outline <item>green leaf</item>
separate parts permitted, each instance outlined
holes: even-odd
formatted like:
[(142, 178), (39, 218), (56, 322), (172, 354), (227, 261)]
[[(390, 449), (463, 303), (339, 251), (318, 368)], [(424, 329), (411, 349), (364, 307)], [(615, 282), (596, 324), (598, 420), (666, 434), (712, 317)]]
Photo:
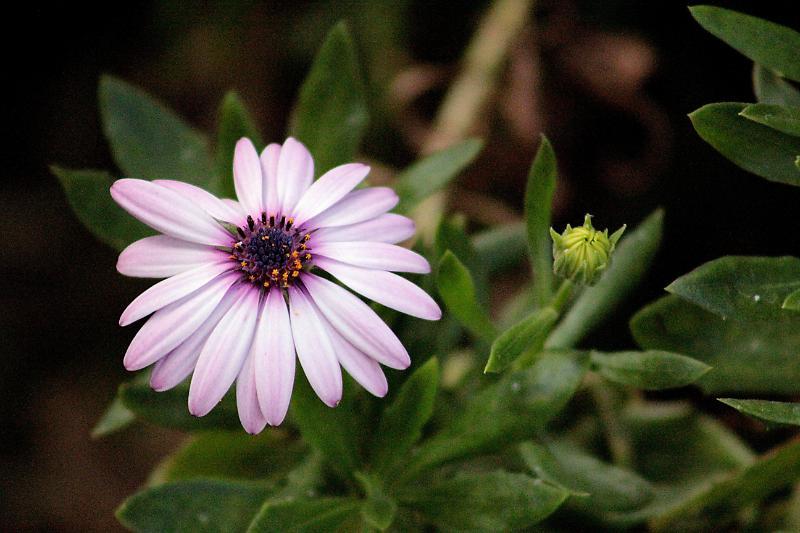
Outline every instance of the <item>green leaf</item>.
[(357, 531), (360, 521), (359, 512), (360, 504), (359, 500), (351, 498), (323, 497), (312, 499), (300, 498), (296, 499), (267, 501), (247, 530), (248, 533), (271, 532), (291, 533), (336, 532)]
[(317, 55), (301, 88), (290, 119), (290, 133), (304, 143), (313, 155), (315, 163), (315, 172), (317, 176), (334, 167), (352, 161), (356, 155), (368, 123), (368, 114), (363, 83), (354, 43), (346, 24), (339, 22), (328, 34)]
[(439, 380), (439, 362), (434, 356), (415, 371), (402, 385), (393, 401), (382, 414), (376, 433), (371, 462), (375, 471), (380, 475), (391, 471), (394, 465), (405, 460), (410, 449), (420, 438), (424, 427), (433, 413)]
[(694, 382), (712, 369), (706, 364), (686, 356), (669, 352), (654, 350), (649, 350), (642, 352), (631, 351), (610, 353), (592, 352), (591, 359), (599, 374), (611, 381), (647, 390), (659, 390), (686, 386)]
[(793, 310), (800, 310), (800, 289), (799, 289), (787, 295), (782, 304), (782, 309)]
[(719, 401), (726, 404), (743, 413), (755, 417), (764, 421), (777, 424), (800, 425), (800, 404), (787, 402), (759, 400), (744, 400), (729, 398), (718, 398)]
[(268, 488), (251, 483), (214, 480), (192, 480), (162, 485), (144, 490), (127, 499), (117, 511), (117, 517), (124, 526), (139, 533), (184, 532), (231, 532), (244, 531), (261, 506), (268, 493)]
[(392, 525), (398, 509), (397, 504), (393, 498), (387, 495), (379, 481), (365, 474), (358, 472), (355, 476), (366, 493), (366, 499), (361, 508), (361, 514), (365, 522), (369, 525), (381, 531), (388, 529)]
[(749, 105), (739, 114), (748, 119), (771, 128), (780, 132), (796, 137), (800, 136), (800, 108), (759, 103)]
[(109, 191), (114, 179), (106, 171), (88, 170), (74, 170), (51, 166), (51, 171), (59, 180), (73, 211), (84, 226), (101, 241), (117, 250), (121, 250), (131, 243), (144, 237), (155, 234), (153, 230), (133, 218), (114, 202), (110, 195)]
[(483, 372), (500, 372), (516, 361), (523, 353), (530, 352), (534, 354), (540, 352), (544, 345), (546, 339), (555, 324), (559, 314), (556, 310), (550, 307), (545, 307), (534, 312), (524, 319), (503, 332), (492, 344), (488, 361)]
[(396, 176), (394, 187), (401, 200), (396, 210), (402, 213), (408, 213), (421, 202), (434, 193), (444, 188), (468, 166), (480, 152), (483, 146), (483, 140), (473, 138), (437, 152), (415, 162)]
[(496, 273), (518, 265), (526, 256), (528, 249), (526, 243), (526, 225), (522, 222), (517, 223), (500, 225), (475, 234), (472, 239), (472, 243), (475, 249), (479, 262), (484, 265), (488, 274)]
[(642, 348), (682, 353), (714, 367), (697, 382), (706, 393), (738, 392), (768, 394), (790, 394), (800, 392), (800, 367), (797, 363), (797, 348), (800, 344), (800, 314), (785, 311), (781, 315), (765, 320), (742, 321), (718, 316), (675, 296), (667, 296), (643, 308), (631, 319), (631, 330), (636, 341)]
[(555, 153), (548, 139), (542, 134), (540, 145), (529, 172), (525, 196), (525, 213), (528, 247), (533, 269), (533, 290), (536, 303), (540, 307), (544, 307), (549, 301), (553, 294), (552, 247), (549, 231), (551, 224), (551, 206), (557, 178), (557, 166)]
[(583, 451), (566, 441), (558, 441), (545, 444), (527, 442), (520, 445), (520, 453), (528, 468), (541, 479), (567, 488), (573, 493), (583, 493), (584, 497), (572, 498), (569, 503), (570, 508), (593, 514), (609, 511), (621, 511), (639, 509), (653, 499), (653, 490), (650, 483), (631, 471), (605, 463)]
[(217, 174), (220, 178), (220, 192), (222, 197), (236, 198), (235, 189), (233, 183), (233, 160), (236, 142), (243, 137), (247, 137), (252, 141), (259, 152), (263, 148), (264, 144), (255, 122), (239, 96), (235, 91), (229, 91), (225, 95), (220, 106), (216, 150), (216, 162)]
[(545, 344), (549, 348), (572, 347), (610, 315), (619, 304), (631, 293), (644, 277), (658, 249), (661, 240), (663, 223), (663, 211), (658, 209), (651, 214), (634, 230), (624, 236), (617, 247), (610, 267), (597, 284), (583, 291), (553, 331)]
[(135, 419), (135, 414), (126, 407), (124, 405), (118, 396), (109, 404), (101, 418), (94, 427), (91, 432), (92, 438), (99, 438), (118, 431), (130, 425)]
[(448, 309), (459, 322), (476, 337), (491, 341), (496, 335), (496, 331), (488, 316), (484, 307), (477, 301), (475, 287), (472, 276), (469, 271), (449, 249), (439, 262), (437, 278), (438, 291)]
[(413, 478), (416, 474), (434, 466), (476, 454), (495, 451), (512, 443), (527, 439), (542, 431), (546, 426), (567, 404), (577, 389), (588, 367), (588, 358), (584, 353), (569, 351), (545, 352), (534, 365), (523, 370), (504, 374), (501, 379), (479, 391), (470, 395), (463, 409), (453, 414), (448, 426), (435, 436), (421, 444), (401, 475), (403, 480)]
[(162, 427), (190, 431), (213, 429), (221, 429), (240, 430), (240, 424), (233, 394), (228, 394), (210, 413), (203, 417), (195, 417), (189, 414), (187, 405), (188, 391), (188, 384), (184, 384), (163, 392), (155, 392), (146, 383), (124, 383), (119, 387), (118, 395), (124, 406), (132, 411), (139, 418)]
[(449, 480), (441, 481), (431, 486), (417, 486), (401, 495), (403, 503), (421, 512), (434, 524), (443, 531), (505, 531), (526, 528), (541, 521), (554, 512), (567, 499), (568, 493), (564, 489), (526, 475), (498, 470), (487, 473), (463, 473)]
[(707, 104), (689, 115), (693, 125), (700, 137), (736, 165), (752, 173), (771, 181), (793, 185), (800, 185), (800, 173), (794, 164), (794, 159), (800, 151), (800, 139), (786, 135), (740, 116), (749, 103), (726, 103)]
[(760, 318), (764, 319), (786, 313), (780, 307), (790, 293), (800, 289), (800, 259), (793, 257), (755, 257), (729, 256), (710, 261), (676, 280), (667, 287), (667, 291), (720, 316), (738, 319)]
[(116, 163), (125, 177), (149, 180), (160, 179), (170, 179), (184, 181), (206, 188), (214, 182), (214, 171), (206, 138), (189, 126), (172, 111), (139, 89), (115, 77), (104, 76), (100, 78), (99, 91), (100, 110), (105, 134), (108, 139)]
[(703, 28), (755, 62), (769, 68), (782, 76), (800, 82), (800, 34), (789, 28), (769, 21), (730, 10), (712, 6), (701, 5), (689, 8), (692, 15)]
[(788, 82), (771, 70), (763, 67), (756, 63), (753, 68), (753, 75), (752, 73), (754, 92), (759, 102), (767, 104), (771, 104), (787, 106), (800, 107), (800, 92), (792, 84)]
[(707, 531), (708, 525), (713, 523), (716, 530), (722, 530), (734, 521), (740, 510), (760, 502), (776, 492), (796, 482), (800, 475), (800, 441), (795, 440), (761, 457), (751, 465), (709, 484), (706, 490), (696, 493), (692, 498), (650, 522), (653, 531)]

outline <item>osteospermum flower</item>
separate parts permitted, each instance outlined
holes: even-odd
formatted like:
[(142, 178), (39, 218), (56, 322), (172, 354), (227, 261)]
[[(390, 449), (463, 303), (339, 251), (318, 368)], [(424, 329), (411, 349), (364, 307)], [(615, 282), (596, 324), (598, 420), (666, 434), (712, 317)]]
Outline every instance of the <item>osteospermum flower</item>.
[(113, 184), (110, 195), (131, 215), (163, 234), (133, 242), (120, 255), (117, 266), (120, 273), (137, 277), (167, 278), (142, 293), (124, 310), (119, 323), (124, 326), (150, 315), (129, 346), (123, 361), (127, 370), (138, 370), (154, 364), (150, 384), (157, 392), (172, 388), (192, 374), (188, 403), (190, 412), (198, 417), (209, 413), (236, 380), (237, 407), (243, 427), (252, 434), (282, 422), (288, 409), (295, 375), (295, 353), (314, 391), (325, 404), (335, 407), (342, 397), (342, 367), (369, 392), (380, 397), (387, 393), (387, 382), (380, 365), (402, 370), (410, 365), (409, 355), (397, 337), (367, 304), (346, 289), (312, 272), (322, 269), (354, 291), (385, 306), (425, 320), (438, 320), (442, 313), (433, 299), (417, 286), (392, 272), (429, 273), (429, 263), (416, 253), (394, 244), (412, 236), (415, 227), (408, 217), (387, 213), (399, 200), (390, 188), (376, 187), (355, 189), (371, 169), (356, 162), (335, 167), (314, 181), (314, 160), (299, 141), (289, 137), (283, 145), (271, 144), (259, 156), (249, 139), (240, 139), (235, 148), (233, 171), (237, 200), (219, 199), (202, 189), (179, 181), (120, 179)]

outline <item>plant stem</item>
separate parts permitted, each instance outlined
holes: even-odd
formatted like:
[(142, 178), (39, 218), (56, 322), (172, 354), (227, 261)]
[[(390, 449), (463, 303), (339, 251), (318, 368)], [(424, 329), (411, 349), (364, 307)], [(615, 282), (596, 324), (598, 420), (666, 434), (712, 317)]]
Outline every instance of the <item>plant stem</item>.
[(560, 314), (572, 295), (574, 287), (574, 283), (568, 279), (564, 279), (561, 283), (556, 293), (551, 300), (548, 306), (553, 308)]
[(596, 375), (589, 375), (586, 379), (586, 383), (597, 409), (598, 415), (603, 425), (607, 444), (613, 461), (617, 466), (631, 466), (632, 455), (629, 434), (619, 419), (617, 405), (619, 399), (611, 387)]

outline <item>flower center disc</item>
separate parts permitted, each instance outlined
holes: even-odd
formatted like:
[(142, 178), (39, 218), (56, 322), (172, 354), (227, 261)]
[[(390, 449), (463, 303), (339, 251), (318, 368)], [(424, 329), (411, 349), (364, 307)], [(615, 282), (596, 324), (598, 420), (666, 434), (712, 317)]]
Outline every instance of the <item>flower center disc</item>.
[(311, 257), (306, 243), (311, 236), (293, 227), (293, 220), (282, 218), (276, 223), (275, 217), (268, 217), (263, 213), (258, 222), (248, 215), (247, 225), (237, 229), (240, 239), (233, 244), (231, 258), (239, 264), (239, 269), (247, 280), (254, 284), (268, 288), (273, 285), (284, 287), (291, 286)]

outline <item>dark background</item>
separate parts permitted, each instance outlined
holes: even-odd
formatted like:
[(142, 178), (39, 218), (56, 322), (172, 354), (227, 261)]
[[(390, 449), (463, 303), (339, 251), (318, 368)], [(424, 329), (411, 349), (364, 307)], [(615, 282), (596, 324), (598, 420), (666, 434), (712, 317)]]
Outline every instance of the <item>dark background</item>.
[[(377, 94), (403, 74), (410, 83), (374, 105), (376, 118), (365, 146), (365, 158), (400, 167), (413, 160), (433, 111), (486, 2), (365, 1), (196, 3), (148, 2), (90, 8), (72, 3), (56, 7), (31, 7), (7, 16), (4, 37), (3, 123), (6, 135), (0, 194), (3, 218), (0, 255), (0, 530), (108, 531), (118, 528), (111, 511), (143, 482), (152, 465), (181, 439), (181, 435), (143, 426), (95, 442), (89, 431), (123, 378), (122, 354), (136, 327), (121, 329), (116, 323), (121, 310), (148, 283), (125, 278), (115, 272), (116, 254), (92, 238), (71, 214), (58, 183), (47, 171), (51, 162), (70, 167), (113, 168), (96, 111), (96, 84), (100, 73), (113, 73), (146, 89), (204, 131), (214, 130), (218, 103), (227, 89), (235, 87), (253, 112), (266, 139), (281, 142), (294, 94), (325, 32), (338, 18), (349, 18)], [(667, 211), (665, 242), (648, 282), (630, 304), (591, 341), (604, 346), (631, 346), (626, 321), (634, 310), (659, 294), (672, 279), (708, 260), (726, 254), (800, 255), (800, 189), (770, 183), (737, 169), (701, 141), (693, 131), (686, 114), (708, 102), (753, 100), (749, 61), (698, 28), (682, 2), (621, 0), (540, 0), (535, 25), (527, 30), (516, 49), (480, 134), (488, 138), (487, 148), (461, 181), (463, 194), (455, 196), (465, 209), (493, 198), (477, 217), (491, 220), (519, 217), (523, 182), (541, 130), (554, 143), (562, 174), (556, 202), (556, 223), (581, 222), (583, 213), (591, 210), (598, 226), (634, 225), (659, 204)], [(716, 2), (800, 29), (796, 2)], [(431, 65), (436, 83), (426, 81), (424, 65)]]

